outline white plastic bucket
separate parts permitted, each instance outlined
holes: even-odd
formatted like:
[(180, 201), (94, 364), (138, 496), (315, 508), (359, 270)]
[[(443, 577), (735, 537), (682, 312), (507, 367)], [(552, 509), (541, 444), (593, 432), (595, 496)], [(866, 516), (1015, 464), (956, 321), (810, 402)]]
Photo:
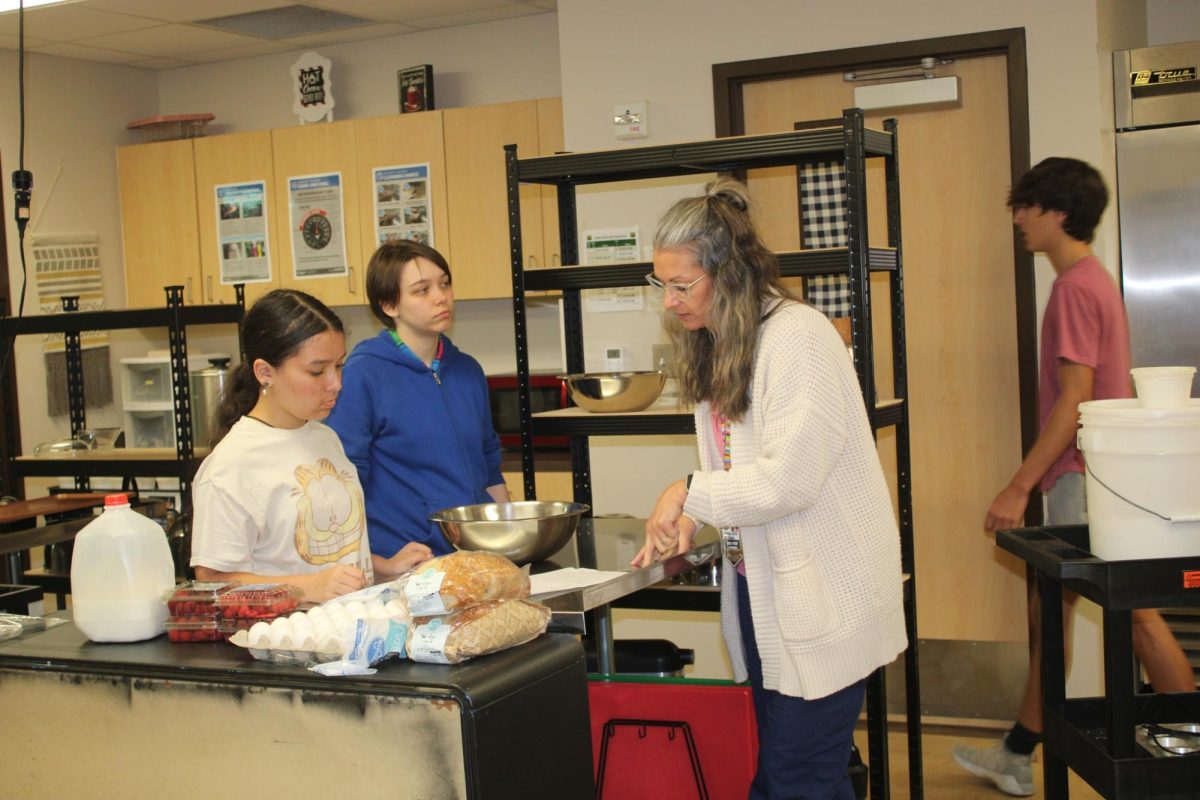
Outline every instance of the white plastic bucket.
[(1185, 408), (1188, 404), (1194, 375), (1197, 368), (1189, 366), (1168, 366), (1135, 368), (1130, 371), (1134, 381), (1139, 405), (1144, 408), (1162, 409), (1171, 408)]
[(1079, 447), (1083, 454), (1087, 470), (1086, 485), (1091, 552), (1106, 560), (1182, 557), (1200, 555), (1200, 400), (1189, 400), (1185, 406), (1175, 409), (1148, 409), (1131, 399), (1091, 401), (1080, 404)]

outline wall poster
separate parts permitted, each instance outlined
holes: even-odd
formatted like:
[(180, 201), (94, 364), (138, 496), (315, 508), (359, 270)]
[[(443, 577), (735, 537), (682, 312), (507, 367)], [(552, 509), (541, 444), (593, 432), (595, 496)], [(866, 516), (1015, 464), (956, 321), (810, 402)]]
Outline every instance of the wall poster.
[(348, 267), (345, 246), (343, 189), (340, 172), (288, 178), (290, 234), (293, 247), (293, 273), (296, 279), (326, 277), (348, 274)]
[[(588, 266), (625, 264), (637, 262), (640, 250), (638, 225), (621, 228), (583, 230), (583, 264)], [(604, 312), (640, 310), (644, 307), (644, 291), (639, 287), (617, 287), (605, 289), (591, 290), (584, 297), (586, 310), (593, 312)]]
[(225, 284), (269, 282), (272, 278), (271, 258), (268, 249), (268, 216), (265, 180), (215, 186), (217, 222), (217, 242), (220, 259), (220, 284)]
[(434, 247), (432, 212), (429, 191), (429, 164), (414, 164), (401, 166), (381, 167), (373, 170), (377, 243), (382, 244), (390, 241), (409, 240)]

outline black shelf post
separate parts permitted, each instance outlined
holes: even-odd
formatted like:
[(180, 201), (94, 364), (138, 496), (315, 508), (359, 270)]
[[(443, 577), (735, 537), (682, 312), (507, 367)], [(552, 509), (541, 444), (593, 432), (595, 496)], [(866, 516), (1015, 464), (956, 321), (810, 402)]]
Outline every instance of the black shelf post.
[[(85, 390), (83, 377), (81, 331), (76, 329), (64, 331), (64, 349), (70, 429), (73, 438), (87, 427), (86, 418)], [(62, 296), (61, 300), (63, 313), (70, 313), (79, 311), (79, 296)], [(84, 491), (90, 490), (90, 481), (87, 476), (74, 475), (75, 490)]]

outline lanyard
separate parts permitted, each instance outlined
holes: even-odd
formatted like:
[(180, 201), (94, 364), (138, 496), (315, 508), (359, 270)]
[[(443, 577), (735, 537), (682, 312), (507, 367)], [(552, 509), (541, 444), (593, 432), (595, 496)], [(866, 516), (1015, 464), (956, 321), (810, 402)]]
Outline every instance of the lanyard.
[[(731, 469), (732, 462), (731, 455), (731, 434), (730, 421), (714, 409), (710, 412), (715, 441), (720, 443), (722, 454), (723, 469), (727, 471)], [(719, 528), (721, 550), (725, 558), (735, 565), (739, 564), (743, 558), (741, 533), (739, 528)]]
[[(436, 352), (434, 357), (430, 365), (430, 369), (436, 382), (441, 385), (440, 370), (441, 360), (444, 354), (445, 348), (444, 338), (440, 333), (438, 336)], [(394, 329), (390, 329), (388, 332), (395, 343), (402, 351), (408, 353), (412, 358), (421, 361), (403, 341)]]

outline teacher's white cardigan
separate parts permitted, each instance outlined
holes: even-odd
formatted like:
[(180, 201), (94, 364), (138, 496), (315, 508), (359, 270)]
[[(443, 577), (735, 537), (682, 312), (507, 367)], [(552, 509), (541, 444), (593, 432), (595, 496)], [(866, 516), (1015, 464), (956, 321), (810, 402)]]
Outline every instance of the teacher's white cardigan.
[[(821, 313), (807, 305), (786, 301), (763, 323), (753, 371), (749, 413), (731, 428), (731, 471), (713, 462), (714, 437), (708, 402), (698, 404), (695, 414), (702, 471), (694, 474), (684, 512), (718, 527), (740, 526), (756, 641), (762, 662), (764, 688), (813, 700), (834, 693), (893, 660), (906, 647), (898, 529), (853, 366), (838, 333)], [(722, 631), (738, 682), (747, 679), (747, 669), (738, 622), (736, 584), (729, 578), (721, 588)], [(734, 568), (726, 561), (723, 574), (732, 578)]]

